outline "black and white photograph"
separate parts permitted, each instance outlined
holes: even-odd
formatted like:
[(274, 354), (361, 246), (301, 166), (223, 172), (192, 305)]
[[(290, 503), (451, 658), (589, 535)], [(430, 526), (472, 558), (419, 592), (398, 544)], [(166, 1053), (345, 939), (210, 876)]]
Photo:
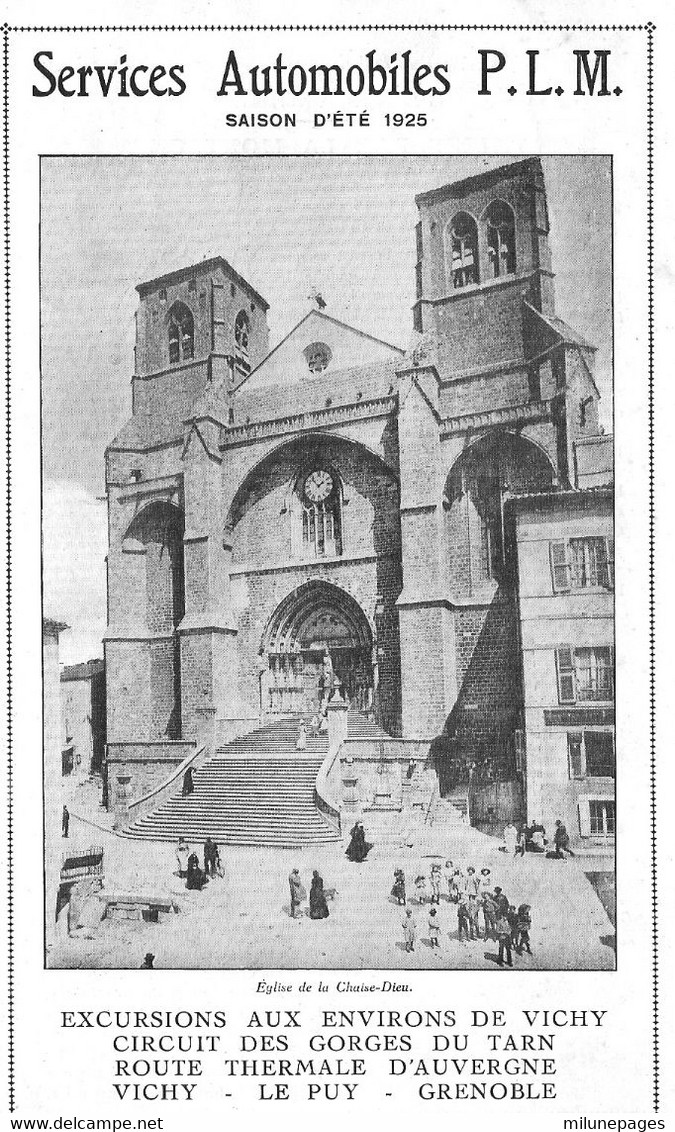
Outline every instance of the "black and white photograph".
[(40, 173), (43, 472), (45, 919), (46, 966), (60, 968), (302, 968), (399, 970), (430, 969), (608, 970), (615, 966), (614, 509), (612, 303), (612, 163), (606, 156), (322, 156), (42, 157)]

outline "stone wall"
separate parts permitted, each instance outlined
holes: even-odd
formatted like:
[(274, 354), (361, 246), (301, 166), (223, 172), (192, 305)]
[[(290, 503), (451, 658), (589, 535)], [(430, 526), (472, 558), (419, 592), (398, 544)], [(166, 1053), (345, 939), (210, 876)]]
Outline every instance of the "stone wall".
[(117, 779), (122, 776), (129, 776), (131, 780), (129, 784), (129, 801), (135, 801), (161, 785), (196, 746), (191, 742), (149, 743), (109, 743), (107, 749), (107, 757), (109, 792), (109, 807), (113, 808), (115, 801)]

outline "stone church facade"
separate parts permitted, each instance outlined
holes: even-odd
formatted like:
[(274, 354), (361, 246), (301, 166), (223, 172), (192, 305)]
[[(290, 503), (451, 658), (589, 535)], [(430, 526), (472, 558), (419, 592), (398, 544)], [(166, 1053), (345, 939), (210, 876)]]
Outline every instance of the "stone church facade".
[(107, 672), (108, 742), (146, 745), (198, 739), (208, 721), (221, 744), (275, 718), (316, 712), (323, 658), (327, 648), (347, 699), (393, 736), (428, 740), (441, 756), (509, 767), (525, 724), (515, 538), (512, 496), (578, 490), (578, 455), (598, 439), (598, 391), (593, 378), (594, 349), (556, 316), (545, 185), (539, 160), (528, 159), (418, 196), (416, 295), (412, 324), (418, 335), (407, 353), (313, 308), (279, 345), (270, 350), (265, 299), (223, 259), (211, 259), (139, 285), (132, 417), (106, 451), (109, 515)]

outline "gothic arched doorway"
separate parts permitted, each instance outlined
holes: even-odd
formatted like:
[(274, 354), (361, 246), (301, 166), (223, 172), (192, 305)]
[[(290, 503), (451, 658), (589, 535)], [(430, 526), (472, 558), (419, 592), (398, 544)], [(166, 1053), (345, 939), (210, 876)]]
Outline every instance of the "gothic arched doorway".
[(344, 695), (350, 704), (365, 712), (371, 709), (376, 681), (372, 634), (367, 618), (355, 600), (343, 590), (331, 584), (317, 581), (304, 584), (282, 601), (271, 618), (263, 639), (262, 651), (266, 661), (261, 680), (261, 708), (264, 713), (309, 713), (319, 710), (322, 697), (322, 678), (326, 649), (330, 654), (334, 675), (340, 679)]

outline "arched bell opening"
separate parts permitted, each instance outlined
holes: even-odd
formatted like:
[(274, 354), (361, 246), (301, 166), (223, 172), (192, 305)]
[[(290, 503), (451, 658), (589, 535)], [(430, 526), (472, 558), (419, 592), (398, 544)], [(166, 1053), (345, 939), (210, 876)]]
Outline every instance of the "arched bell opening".
[(281, 602), (270, 621), (263, 639), (261, 651), (265, 660), (261, 685), (261, 710), (267, 714), (320, 714), (333, 693), (338, 679), (342, 695), (352, 707), (364, 712), (372, 710), (377, 684), (377, 673), (371, 628), (366, 616), (355, 600), (339, 587), (323, 582), (310, 582), (300, 587)]

